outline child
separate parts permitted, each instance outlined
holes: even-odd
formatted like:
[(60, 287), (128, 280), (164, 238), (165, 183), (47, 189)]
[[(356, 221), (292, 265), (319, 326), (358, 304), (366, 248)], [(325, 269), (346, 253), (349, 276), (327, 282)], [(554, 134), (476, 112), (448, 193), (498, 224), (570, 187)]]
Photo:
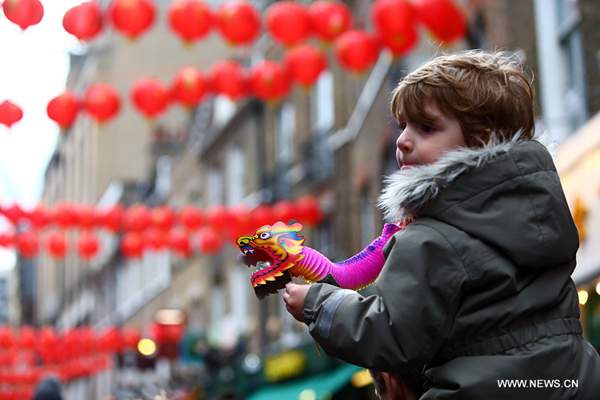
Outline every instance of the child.
[(551, 157), (543, 145), (532, 139), (534, 132), (533, 95), (532, 85), (519, 64), (502, 53), (469, 52), (438, 57), (405, 77), (394, 91), (390, 108), (402, 131), (395, 145), (400, 170), (390, 177), (379, 201), (386, 217), (392, 221), (414, 216), (414, 222), (392, 237), (385, 249), (386, 263), (369, 297), (320, 282), (310, 286), (289, 283), (283, 298), (293, 317), (306, 323), (312, 336), (329, 354), (358, 365), (399, 376), (419, 374), (423, 380), (423, 399), (600, 399), (600, 357), (581, 335), (577, 291), (570, 277), (575, 265), (578, 237)]

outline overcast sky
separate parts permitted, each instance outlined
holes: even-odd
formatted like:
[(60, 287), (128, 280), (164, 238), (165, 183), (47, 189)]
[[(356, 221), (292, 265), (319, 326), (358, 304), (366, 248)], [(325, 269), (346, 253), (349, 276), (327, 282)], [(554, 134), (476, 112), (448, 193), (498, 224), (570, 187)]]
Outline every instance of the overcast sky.
[[(47, 117), (46, 108), (47, 102), (64, 90), (69, 65), (68, 50), (77, 46), (77, 40), (65, 32), (62, 26), (62, 17), (69, 8), (84, 1), (82, 0), (41, 0), (46, 12), (40, 24), (30, 27), (25, 32), (7, 19), (0, 9), (0, 102), (7, 99), (19, 105), (23, 110), (23, 119), (8, 130), (4, 125), (0, 125), (0, 204), (5, 205), (16, 202), (25, 207), (33, 207), (39, 200), (42, 192), (44, 171), (56, 144), (58, 135), (58, 129), (55, 123)], [(0, 249), (0, 269), (10, 267), (14, 262), (14, 255)], [(0, 231), (6, 230), (6, 221), (0, 221)]]

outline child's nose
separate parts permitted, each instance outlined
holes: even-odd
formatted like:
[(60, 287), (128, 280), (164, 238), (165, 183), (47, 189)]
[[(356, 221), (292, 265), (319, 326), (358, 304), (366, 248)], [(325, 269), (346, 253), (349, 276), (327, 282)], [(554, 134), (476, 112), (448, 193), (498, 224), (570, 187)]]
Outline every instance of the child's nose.
[(412, 141), (404, 131), (402, 134), (400, 134), (396, 142), (397, 148), (404, 153), (409, 153), (412, 151), (413, 147), (413, 143)]

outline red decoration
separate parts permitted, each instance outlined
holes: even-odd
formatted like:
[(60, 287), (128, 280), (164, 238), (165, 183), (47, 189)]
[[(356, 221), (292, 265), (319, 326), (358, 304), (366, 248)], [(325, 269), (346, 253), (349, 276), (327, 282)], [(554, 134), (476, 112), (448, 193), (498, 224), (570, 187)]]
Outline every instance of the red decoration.
[(73, 93), (69, 91), (66, 91), (61, 94), (50, 101), (47, 106), (47, 113), (50, 119), (54, 121), (63, 129), (68, 129), (72, 125), (78, 114), (79, 110), (79, 102)]
[(203, 214), (200, 210), (195, 207), (191, 206), (187, 206), (182, 208), (179, 212), (179, 219), (182, 225), (187, 229), (191, 231), (197, 230), (204, 222), (205, 219)]
[(5, 232), (4, 233), (0, 233), (0, 247), (6, 247), (4, 248), (13, 247), (15, 244), (15, 238), (14, 234)]
[(264, 225), (271, 224), (275, 223), (273, 213), (271, 208), (265, 205), (259, 205), (250, 212), (252, 223), (252, 230), (255, 230)]
[(121, 229), (124, 212), (124, 208), (120, 205), (116, 205), (107, 209), (101, 210), (96, 210), (96, 223), (101, 226), (113, 232), (117, 232)]
[(296, 214), (301, 222), (310, 226), (314, 226), (321, 222), (323, 215), (320, 207), (319, 202), (315, 197), (310, 196), (306, 196), (299, 199), (295, 202), (295, 206)]
[(295, 209), (294, 205), (289, 201), (283, 201), (278, 202), (274, 205), (273, 210), (274, 220), (281, 221), (288, 224), (290, 220), (294, 218), (295, 213)]
[(43, 206), (39, 205), (36, 208), (29, 212), (27, 216), (33, 227), (39, 229), (44, 227), (50, 222), (49, 219), (48, 212)]
[(326, 42), (330, 42), (334, 40), (341, 34), (349, 29), (352, 25), (352, 17), (350, 11), (346, 5), (340, 2), (324, 0), (320, 0), (311, 3), (308, 8), (308, 12), (314, 33), (322, 40)]
[(120, 109), (120, 99), (117, 91), (107, 84), (103, 83), (97, 83), (90, 86), (87, 90), (84, 97), (84, 105), (85, 109), (94, 119), (100, 123), (105, 122), (116, 116)]
[(213, 228), (220, 229), (231, 226), (235, 222), (233, 216), (226, 207), (222, 206), (216, 206), (206, 211), (206, 217), (207, 221)]
[(343, 67), (353, 72), (360, 73), (365, 71), (372, 66), (377, 59), (379, 54), (378, 42), (372, 35), (364, 31), (358, 30), (351, 30), (342, 34), (335, 42), (335, 54), (338, 60)]
[(301, 45), (286, 52), (285, 59), (285, 64), (294, 81), (306, 86), (311, 86), (315, 84), (321, 73), (326, 69), (327, 65), (326, 57), (321, 50), (309, 45)]
[(198, 245), (200, 249), (203, 253), (209, 254), (213, 254), (219, 251), (223, 244), (219, 236), (213, 229), (209, 228), (204, 228), (200, 230), (198, 237)]
[(92, 228), (98, 224), (95, 208), (89, 205), (85, 204), (80, 204), (74, 207), (75, 221), (76, 225), (83, 229), (88, 229)]
[(196, 107), (208, 91), (208, 84), (206, 79), (202, 73), (196, 67), (185, 67), (178, 72), (171, 87), (171, 95), (174, 100), (188, 107)]
[(144, 233), (143, 239), (145, 246), (153, 250), (158, 251), (163, 250), (168, 244), (168, 240), (167, 233), (159, 229), (153, 228), (149, 228)]
[(97, 237), (91, 233), (87, 232), (83, 232), (80, 236), (78, 240), (78, 251), (81, 258), (85, 260), (89, 260), (93, 258), (98, 254), (99, 248), (99, 242)]
[(66, 202), (62, 202), (55, 205), (52, 215), (53, 222), (62, 228), (71, 228), (76, 224), (77, 220), (77, 214), (75, 208), (72, 204)]
[(311, 24), (307, 10), (304, 5), (290, 1), (281, 1), (273, 4), (267, 9), (266, 18), (266, 22), (267, 28), (275, 40), (285, 46), (293, 46), (307, 39), (311, 32)]
[(142, 239), (140, 235), (136, 233), (132, 232), (127, 232), (123, 237), (121, 243), (121, 250), (124, 255), (129, 258), (141, 258), (144, 248)]
[(169, 233), (168, 239), (169, 245), (171, 250), (177, 254), (182, 257), (189, 257), (191, 254), (191, 248), (190, 241), (187, 234), (183, 231), (179, 230), (174, 230)]
[(233, 100), (237, 100), (245, 97), (248, 93), (248, 82), (243, 69), (238, 63), (231, 61), (222, 61), (213, 65), (210, 74), (210, 80), (212, 89), (215, 93), (226, 96)]
[(64, 258), (67, 251), (67, 241), (65, 237), (64, 233), (56, 232), (50, 232), (46, 238), (46, 248), (51, 257), (58, 260)]
[(5, 326), (0, 326), (0, 348), (4, 349), (8, 349), (12, 347), (14, 343), (14, 338), (13, 333), (11, 329)]
[(244, 0), (231, 0), (223, 3), (219, 8), (216, 15), (217, 26), (221, 34), (227, 41), (233, 45), (244, 45), (251, 44), (259, 34), (261, 25), (260, 17), (258, 13), (251, 4)]
[(160, 206), (153, 209), (151, 215), (151, 221), (154, 226), (159, 229), (165, 230), (169, 230), (173, 225), (175, 221), (175, 215), (173, 211), (170, 207), (166, 206)]
[(170, 7), (168, 13), (168, 19), (171, 29), (183, 40), (188, 43), (193, 42), (207, 35), (212, 27), (214, 18), (209, 7), (199, 0), (175, 0)]
[(21, 233), (17, 236), (16, 245), (19, 252), (23, 257), (27, 258), (31, 258), (37, 255), (39, 248), (39, 244), (37, 235), (33, 231), (29, 231)]
[(264, 60), (253, 67), (250, 73), (250, 81), (253, 94), (258, 98), (265, 101), (276, 101), (287, 95), (290, 89), (290, 77), (285, 67), (281, 64), (275, 61), (269, 60)]
[(22, 218), (23, 218), (27, 215), (26, 214), (21, 208), (18, 204), (11, 204), (8, 208), (3, 208), (2, 209), (0, 205), (0, 210), (5, 217), (10, 220), (10, 222), (14, 225), (18, 224)]
[(154, 118), (165, 111), (169, 103), (169, 96), (167, 88), (158, 80), (149, 78), (143, 78), (135, 82), (131, 90), (131, 98), (136, 108), (148, 118)]
[(156, 10), (152, 0), (113, 0), (108, 10), (108, 14), (111, 21), (116, 30), (132, 39), (136, 38), (148, 29), (155, 20)]
[(463, 37), (466, 33), (466, 25), (465, 16), (452, 0), (418, 0), (414, 2), (414, 7), (418, 18), (438, 40), (444, 43), (449, 44)]
[(123, 343), (125, 348), (130, 349), (136, 349), (137, 345), (141, 338), (141, 335), (139, 330), (135, 328), (124, 328), (122, 331), (122, 337)]
[(151, 221), (151, 213), (150, 209), (146, 206), (142, 204), (138, 204), (128, 208), (125, 212), (123, 219), (123, 225), (126, 230), (133, 231), (141, 231), (147, 228)]
[(374, 5), (372, 9), (372, 17), (380, 39), (385, 46), (388, 47), (395, 56), (399, 56), (406, 53), (416, 44), (418, 36), (415, 24), (415, 14), (412, 5), (406, 0), (378, 0)]
[(110, 327), (105, 330), (100, 334), (99, 341), (99, 345), (101, 350), (108, 352), (118, 352), (122, 349), (123, 341), (121, 333), (118, 329), (114, 327)]
[(8, 100), (6, 100), (0, 103), (0, 123), (10, 128), (13, 124), (21, 120), (23, 116), (22, 110), (19, 106)]
[(66, 31), (82, 41), (87, 41), (92, 39), (100, 33), (103, 27), (103, 17), (101, 8), (96, 1), (86, 1), (68, 10), (63, 17), (63, 26)]
[(23, 30), (27, 29), (30, 26), (38, 24), (41, 20), (44, 14), (44, 10), (43, 6), (39, 0), (5, 0), (2, 5), (4, 13), (9, 20), (19, 26)]

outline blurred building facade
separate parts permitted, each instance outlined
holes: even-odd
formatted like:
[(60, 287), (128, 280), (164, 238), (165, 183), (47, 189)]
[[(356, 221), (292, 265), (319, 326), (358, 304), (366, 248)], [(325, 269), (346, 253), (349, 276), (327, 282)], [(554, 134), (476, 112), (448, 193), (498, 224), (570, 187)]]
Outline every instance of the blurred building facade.
[[(47, 171), (43, 203), (50, 206), (65, 201), (102, 206), (135, 204), (212, 207), (218, 205), (251, 207), (310, 194), (318, 197), (326, 216), (319, 226), (303, 230), (309, 244), (336, 261), (354, 254), (379, 234), (383, 219), (375, 206), (384, 176), (397, 169), (394, 153), (398, 131), (388, 112), (390, 93), (402, 76), (439, 52), (440, 48), (421, 31), (421, 42), (409, 55), (396, 61), (384, 52), (371, 70), (360, 77), (343, 72), (328, 50), (329, 68), (310, 91), (298, 87), (284, 100), (274, 105), (251, 100), (235, 103), (220, 97), (209, 98), (190, 114), (173, 108), (152, 127), (126, 101), (119, 117), (102, 128), (82, 117), (61, 141)], [(129, 260), (119, 254), (118, 237), (100, 232), (101, 253), (87, 264), (72, 252), (61, 262), (40, 254), (31, 315), (32, 323), (56, 325), (65, 329), (87, 324), (100, 328), (112, 325), (138, 327), (146, 336), (160, 309), (181, 310), (186, 315), (188, 332), (203, 348), (198, 369), (180, 370), (170, 362), (154, 375), (134, 375), (135, 364), (124, 362), (125, 380), (107, 372), (90, 381), (78, 382), (66, 388), (68, 399), (101, 398), (120, 388), (125, 393), (136, 393), (143, 380), (164, 383), (164, 367), (172, 377), (178, 374), (186, 383), (201, 382), (207, 392), (211, 384), (221, 389), (238, 385), (241, 375), (251, 376), (244, 389), (259, 389), (250, 382), (265, 369), (258, 360), (297, 348), (309, 341), (305, 329), (286, 313), (279, 294), (258, 302), (250, 286), (248, 269), (238, 262), (236, 248), (227, 245), (217, 255), (180, 258), (167, 252), (146, 252), (142, 260)], [(600, 12), (593, 0), (464, 1), (460, 2), (470, 19), (469, 35), (446, 52), (468, 48), (501, 49), (517, 52), (537, 78), (539, 126), (561, 143), (600, 109), (597, 46), (599, 33), (593, 28)], [(74, 55), (69, 86), (79, 92), (92, 82), (103, 81), (115, 86), (125, 99), (132, 83), (141, 76), (155, 76), (167, 82), (182, 65), (194, 65), (205, 71), (215, 61), (233, 55), (248, 66), (263, 58), (280, 56), (280, 49), (264, 37), (252, 53), (228, 49), (215, 34), (187, 51), (167, 29), (163, 14), (170, 1), (156, 1), (161, 15), (152, 30), (133, 44), (116, 35), (107, 34), (80, 55)], [(354, 9), (356, 27), (370, 27), (367, 0), (345, 2)], [(258, 1), (254, 4), (264, 9), (270, 2)], [(67, 233), (74, 243), (76, 233)]]

